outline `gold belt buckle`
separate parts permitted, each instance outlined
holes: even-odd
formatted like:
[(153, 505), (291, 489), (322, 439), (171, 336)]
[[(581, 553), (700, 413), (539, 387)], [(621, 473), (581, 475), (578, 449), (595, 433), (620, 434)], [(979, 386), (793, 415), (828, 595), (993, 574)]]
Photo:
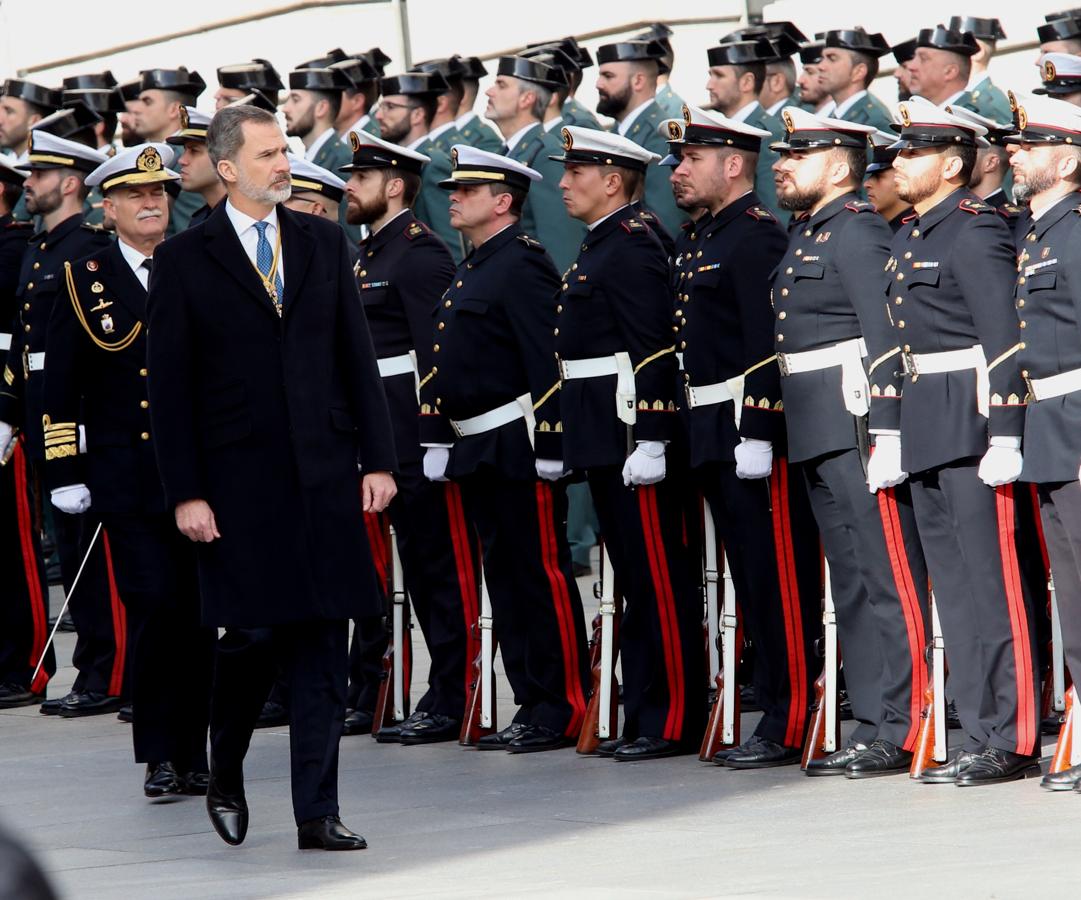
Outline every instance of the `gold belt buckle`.
[(28, 345), (24, 345), (23, 350), (22, 358), (24, 378), (24, 382), (28, 381), (30, 372), (29, 363), (29, 356), (30, 354)]
[(914, 378), (918, 376), (919, 372), (914, 359), (914, 354), (906, 351), (901, 352), (904, 374)]

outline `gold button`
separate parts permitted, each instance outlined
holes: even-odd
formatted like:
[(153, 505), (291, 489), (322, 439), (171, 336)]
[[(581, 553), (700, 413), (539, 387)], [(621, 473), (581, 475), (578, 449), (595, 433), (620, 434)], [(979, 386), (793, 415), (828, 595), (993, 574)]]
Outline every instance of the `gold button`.
[(459, 279), (456, 283), (456, 287), (460, 289), (463, 285), (463, 282)]
[(578, 265), (576, 262), (572, 264), (571, 269), (572, 271), (576, 271), (578, 269)]
[(24, 326), (24, 331), (28, 333), (29, 332), (31, 331), (31, 326), (28, 324)]
[(788, 314), (784, 311), (783, 311), (778, 314), (778, 319), (782, 320), (786, 319), (787, 315)]
[(908, 353), (912, 351), (911, 350), (910, 345), (905, 344), (903, 348), (904, 352)]
[(683, 301), (688, 303), (690, 299), (690, 295), (686, 293), (685, 292), (682, 296)]
[(909, 259), (913, 256), (911, 251), (907, 251), (904, 255), (904, 259)]
[(905, 324), (904, 320), (899, 320), (897, 324), (899, 328), (904, 328)]
[(678, 308), (675, 312), (676, 316), (680, 318), (683, 318), (685, 314), (683, 310)]
[(1021, 374), (1023, 378), (1028, 378), (1029, 376), (1029, 372), (1027, 369), (1023, 369), (1025, 370), (1022, 370)]
[(562, 290), (565, 291), (569, 289), (569, 285), (565, 283), (564, 283), (562, 287)]
[(371, 258), (374, 254), (374, 251), (370, 251), (370, 249), (367, 253), (367, 257)]
[(359, 273), (360, 276), (363, 277), (367, 275), (367, 274), (366, 270), (361, 270)]
[(439, 352), (440, 350), (440, 345), (437, 343), (433, 345), (433, 351), (435, 352)]
[(680, 275), (680, 280), (682, 280), (686, 277), (686, 273), (685, 272), (681, 272)]
[(1023, 308), (1025, 304), (1025, 300), (1024, 299), (1020, 299), (1017, 303), (1017, 307), (1019, 308)]
[(28, 311), (31, 309), (31, 305), (29, 303), (25, 303), (24, 306), (24, 310)]
[(812, 233), (813, 232), (809, 229), (808, 229), (804, 231), (804, 236), (806, 237), (810, 237)]
[(899, 297), (895, 299), (895, 305), (901, 305), (903, 301), (901, 297)]
[(149, 403), (147, 400), (144, 400), (140, 401), (140, 406), (142, 409), (146, 409), (149, 407)]
[(554, 336), (558, 336), (559, 334), (559, 329), (557, 328), (556, 327), (553, 331)]
[(802, 255), (802, 249), (798, 248), (795, 251), (795, 255), (800, 256)]
[(46, 242), (42, 242), (39, 246), (39, 250), (45, 250), (47, 245)]
[(1018, 284), (1023, 284), (1026, 282), (1026, 278), (1024, 276), (1020, 276), (1018, 279)]
[(442, 331), (443, 330), (445, 329), (445, 323), (443, 322), (439, 322), (437, 326), (438, 330)]
[(27, 289), (32, 289), (34, 288), (34, 284), (33, 282), (29, 282), (27, 285)]
[(441, 405), (441, 398), (439, 398), (437, 397), (435, 401), (435, 402), (437, 406)]
[(685, 255), (685, 259), (688, 260), (690, 260), (692, 255), (689, 251)]
[(563, 308), (562, 304), (558, 304), (556, 309), (557, 313), (557, 314), (562, 312)]
[(787, 273), (789, 275), (793, 273), (793, 268), (789, 266), (786, 270), (786, 275)]
[(148, 375), (148, 371), (145, 367), (139, 370), (139, 372), (140, 376), (145, 377)]
[(1019, 349), (1023, 350), (1026, 349), (1026, 343), (1022, 341), (1019, 345)]
[(789, 292), (789, 288), (782, 288), (781, 292), (781, 296), (784, 297), (788, 296)]
[(445, 308), (450, 308), (452, 305), (452, 301), (448, 300), (446, 300), (444, 304)]
[(1025, 320), (1021, 320), (1019, 324), (1020, 329), (1024, 329), (1028, 326)]
[(672, 328), (673, 332), (677, 332), (679, 331), (679, 327), (675, 325), (673, 325)]
[(783, 342), (784, 338), (784, 334), (778, 334), (776, 338), (777, 342)]
[(699, 250), (696, 254), (696, 258), (701, 258), (703, 254), (703, 251)]
[(921, 234), (920, 233), (918, 228), (914, 228), (911, 233), (912, 238), (913, 237), (917, 237)]
[(696, 233), (694, 232), (693, 231), (690, 235), (690, 239), (693, 241), (696, 240)]
[(36, 270), (40, 269), (40, 262), (36, 261), (33, 265), (33, 269)]
[(681, 347), (681, 349), (686, 349), (687, 343), (686, 341), (682, 341), (680, 345)]
[(143, 432), (140, 436), (143, 441), (147, 441), (150, 437), (149, 433), (145, 432)]
[(688, 272), (687, 279), (689, 280), (693, 278), (695, 273), (693, 271), (689, 273)]
[(471, 263), (467, 263), (467, 269), (471, 269), (473, 268), (473, 264)]
[(435, 366), (433, 366), (432, 370), (432, 374), (438, 374), (438, 368)]
[[(1034, 233), (1028, 235), (1027, 236), (1026, 240), (1030, 242), (1034, 242), (1036, 241), (1036, 237)], [(44, 248), (44, 245), (41, 246)]]

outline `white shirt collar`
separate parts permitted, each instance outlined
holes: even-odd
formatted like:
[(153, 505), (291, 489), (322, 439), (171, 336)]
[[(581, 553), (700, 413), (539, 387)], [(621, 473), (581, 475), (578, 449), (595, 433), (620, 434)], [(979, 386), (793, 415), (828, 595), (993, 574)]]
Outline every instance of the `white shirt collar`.
[(456, 123), (452, 120), (437, 127), (429, 131), (428, 138), (433, 141), (442, 134), (454, 127)]
[(454, 124), (460, 129), (466, 126), (475, 118), (477, 118), (477, 114), (474, 111), (470, 110), (456, 119)]
[(562, 116), (558, 116), (544, 123), (543, 126), (545, 132), (550, 132), (562, 125), (564, 120)]
[(507, 154), (513, 151), (519, 142), (524, 138), (525, 134), (537, 125), (537, 122), (533, 121), (519, 130), (506, 141), (507, 147)]
[(427, 133), (416, 140), (406, 145), (406, 149), (415, 150), (429, 138)]
[(735, 113), (734, 115), (730, 116), (731, 119), (738, 122), (744, 122), (751, 114), (754, 110), (760, 106), (757, 100), (753, 100)]
[(624, 137), (630, 128), (636, 120), (649, 105), (654, 102), (654, 98), (652, 97), (633, 110), (620, 121), (618, 128), (618, 133)]
[(371, 232), (374, 235), (380, 232), (392, 222), (410, 210), (408, 208), (404, 208), (399, 212), (386, 221), (377, 229)]
[(305, 159), (309, 161), (313, 161), (325, 142), (332, 139), (336, 136), (335, 130), (331, 127), (325, 130), (305, 151)]
[(371, 117), (367, 114), (365, 114), (346, 130), (344, 134), (340, 136), (340, 140), (344, 143), (348, 145), (350, 144), (349, 134), (354, 131), (363, 131), (369, 122)]
[(958, 91), (943, 101), (942, 103), (938, 104), (939, 108), (943, 108), (956, 102), (958, 98), (962, 96), (967, 90), (967, 88)]
[(143, 266), (144, 261), (151, 258), (127, 244), (118, 236), (117, 243), (123, 257), (136, 276), (145, 288), (148, 282), (149, 272)]
[(966, 90), (970, 91), (981, 83), (989, 78), (989, 73), (985, 70), (977, 72), (974, 69), (967, 84)]
[(595, 221), (587, 226), (587, 230), (591, 232), (609, 218), (615, 215), (632, 204), (624, 204), (624, 205)]
[(864, 89), (851, 96), (844, 101), (836, 104), (831, 117), (836, 118), (841, 118), (862, 99), (867, 96), (868, 90)]
[(773, 116), (776, 116), (784, 106), (789, 104), (792, 96), (786, 96), (775, 103), (765, 110), (767, 113)]
[(837, 103), (830, 98), (815, 114), (821, 117), (829, 117), (836, 118)]
[(257, 220), (239, 210), (227, 198), (225, 209), (228, 217), (236, 232), (239, 236), (255, 226), (258, 221), (266, 221), (270, 227), (268, 233), (272, 230), (277, 230), (278, 224), (277, 207), (273, 208), (264, 220)]

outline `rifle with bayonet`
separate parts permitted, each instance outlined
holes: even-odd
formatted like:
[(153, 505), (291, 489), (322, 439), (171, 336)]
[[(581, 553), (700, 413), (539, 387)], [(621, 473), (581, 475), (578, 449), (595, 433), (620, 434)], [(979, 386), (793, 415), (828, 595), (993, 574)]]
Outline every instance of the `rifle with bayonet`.
[(595, 753), (600, 743), (615, 737), (618, 730), (618, 683), (614, 672), (615, 661), (618, 654), (618, 629), (620, 613), (616, 598), (614, 573), (607, 550), (602, 541), (600, 583), (594, 589), (599, 601), (599, 610), (593, 621), (593, 634), (590, 642), (591, 656), (591, 688), (584, 723), (577, 745), (577, 752), (586, 755)]
[[(726, 554), (722, 553), (724, 590), (721, 605), (718, 612), (718, 579), (716, 530), (710, 505), (705, 501), (704, 510), (703, 547), (704, 545), (707, 620), (719, 621), (720, 650), (717, 670), (714, 676), (716, 689), (705, 734), (700, 749), (699, 760), (709, 762), (721, 749), (740, 745), (740, 690), (737, 680), (739, 633), (737, 607), (733, 578)], [(715, 631), (711, 642), (716, 648), (718, 636)]]
[(948, 754), (946, 695), (945, 691), (946, 665), (944, 640), (936, 601), (932, 590), (929, 601), (932, 620), (932, 638), (928, 653), (929, 671), (916, 747), (910, 769), (910, 777), (917, 779), (922, 773), (946, 763)]
[(466, 707), (458, 742), (463, 746), (474, 746), (481, 737), (494, 733), (497, 729), (496, 723), (494, 665), (495, 641), (493, 626), (491, 602), (483, 573), (483, 566), (479, 566), (481, 577), (481, 604), (480, 615), (474, 627), (474, 635), (479, 637), (480, 648), (473, 661), (471, 680), (467, 694)]
[(373, 721), (372, 735), (376, 736), (382, 727), (401, 722), (409, 715), (412, 660), (411, 626), (407, 596), (395, 529), (391, 526), (389, 530), (391, 557), (389, 620), (390, 640), (383, 656), (381, 678)]
[(823, 671), (814, 683), (815, 697), (801, 761), (801, 768), (805, 771), (810, 761), (830, 755), (840, 748), (839, 693), (838, 689), (839, 669), (839, 658), (836, 614), (833, 600), (829, 566), (824, 563), (823, 617), (823, 635), (816, 643), (816, 651), (823, 660)]

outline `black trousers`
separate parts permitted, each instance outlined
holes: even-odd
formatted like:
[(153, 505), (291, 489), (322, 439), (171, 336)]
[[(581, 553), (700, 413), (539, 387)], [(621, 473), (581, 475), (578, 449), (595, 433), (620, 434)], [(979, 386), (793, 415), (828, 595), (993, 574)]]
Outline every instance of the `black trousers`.
[(117, 582), (127, 613), (133, 712), (133, 743), (136, 762), (154, 763), (171, 760), (180, 772), (207, 771), (206, 745), (216, 630), (201, 626), (194, 545), (178, 531), (171, 515), (104, 515)]
[(1039, 485), (1039, 510), (1054, 578), (1066, 665), (1074, 679), (1081, 679), (1081, 482), (1073, 481)]
[[(423, 711), (461, 719), (472, 669), (471, 636), (479, 614), (478, 554), (476, 536), (467, 522), (459, 486), (449, 483), (433, 483), (424, 477), (421, 463), (404, 463), (397, 478), (398, 492), (387, 511), (395, 530), (414, 621), (419, 625), (431, 658), (427, 690), (415, 707)], [(372, 710), (376, 704), (382, 668), (381, 659), (391, 635), (384, 616), (356, 620), (350, 655), (350, 708)], [(391, 550), (381, 516), (366, 515), (369, 540), (381, 584), (390, 585)]]
[(29, 482), (30, 470), (20, 442), (6, 466), (0, 467), (0, 570), (3, 574), (3, 598), (0, 602), (0, 684), (9, 683), (41, 693), (56, 670), (55, 654), (50, 646), (38, 677), (31, 687), (31, 676), (48, 638), (48, 590)]
[(798, 477), (790, 479), (786, 460), (777, 457), (771, 478), (748, 480), (737, 478), (734, 463), (716, 462), (697, 468), (699, 486), (712, 509), (718, 538), (730, 564), (742, 621), (756, 650), (755, 695), (764, 713), (755, 730), (757, 736), (790, 747), (802, 746), (817, 667), (813, 665), (813, 643), (821, 628), (820, 552), (817, 533), (804, 487)]
[(1016, 548), (1014, 496), (1015, 484), (992, 489), (977, 478), (979, 459), (966, 459), (910, 476), (913, 506), (941, 622), (949, 670), (949, 685), (966, 738), (963, 749), (976, 752), (990, 746), (1024, 755), (1039, 752), (1039, 675), (1035, 661), (1035, 641), (1032, 612), (1021, 586)]
[(696, 746), (703, 730), (706, 711), (702, 626), (702, 599), (696, 584), (700, 561), (690, 558), (684, 539), (684, 501), (680, 494), (678, 477), (649, 486), (625, 487), (620, 465), (591, 468), (587, 474), (603, 535), (626, 606), (620, 631), (625, 721), (623, 735), (629, 741), (641, 736), (661, 738), (688, 746)]
[(1018, 482), (1014, 491), (1018, 561), (1022, 588), (1033, 612), (1036, 633), (1038, 670), (1045, 673), (1051, 664), (1050, 648), (1051, 636), (1051, 620), (1050, 597), (1048, 586), (1050, 571), (1049, 555), (1042, 526), (1037, 484)]
[(564, 485), (538, 481), (511, 480), (488, 467), (460, 480), (466, 514), (479, 536), (484, 562), (484, 576), (493, 610), (493, 622), (505, 670), (519, 708), (513, 721), (526, 724), (540, 725), (574, 738), (580, 732), (585, 716), (587, 681), (589, 676), (583, 607), (572, 571), (571, 554), (566, 535), (567, 499)]
[(338, 750), (345, 713), (348, 629), (346, 621), (309, 620), (270, 628), (227, 628), (217, 645), (211, 701), (210, 729), (212, 769), (220, 786), (228, 792), (239, 791), (243, 783), (243, 763), (256, 721), (280, 665), (284, 669), (289, 688), (291, 785), (294, 814), (297, 824), (324, 816), (338, 814)]
[(923, 693), (928, 676), (925, 649), (929, 636), (927, 567), (920, 544), (909, 488), (906, 484), (870, 494), (858, 451), (853, 448), (800, 463), (818, 524), (830, 573), (846, 687), (857, 725), (850, 740), (863, 744), (880, 738), (912, 751), (918, 736)]

